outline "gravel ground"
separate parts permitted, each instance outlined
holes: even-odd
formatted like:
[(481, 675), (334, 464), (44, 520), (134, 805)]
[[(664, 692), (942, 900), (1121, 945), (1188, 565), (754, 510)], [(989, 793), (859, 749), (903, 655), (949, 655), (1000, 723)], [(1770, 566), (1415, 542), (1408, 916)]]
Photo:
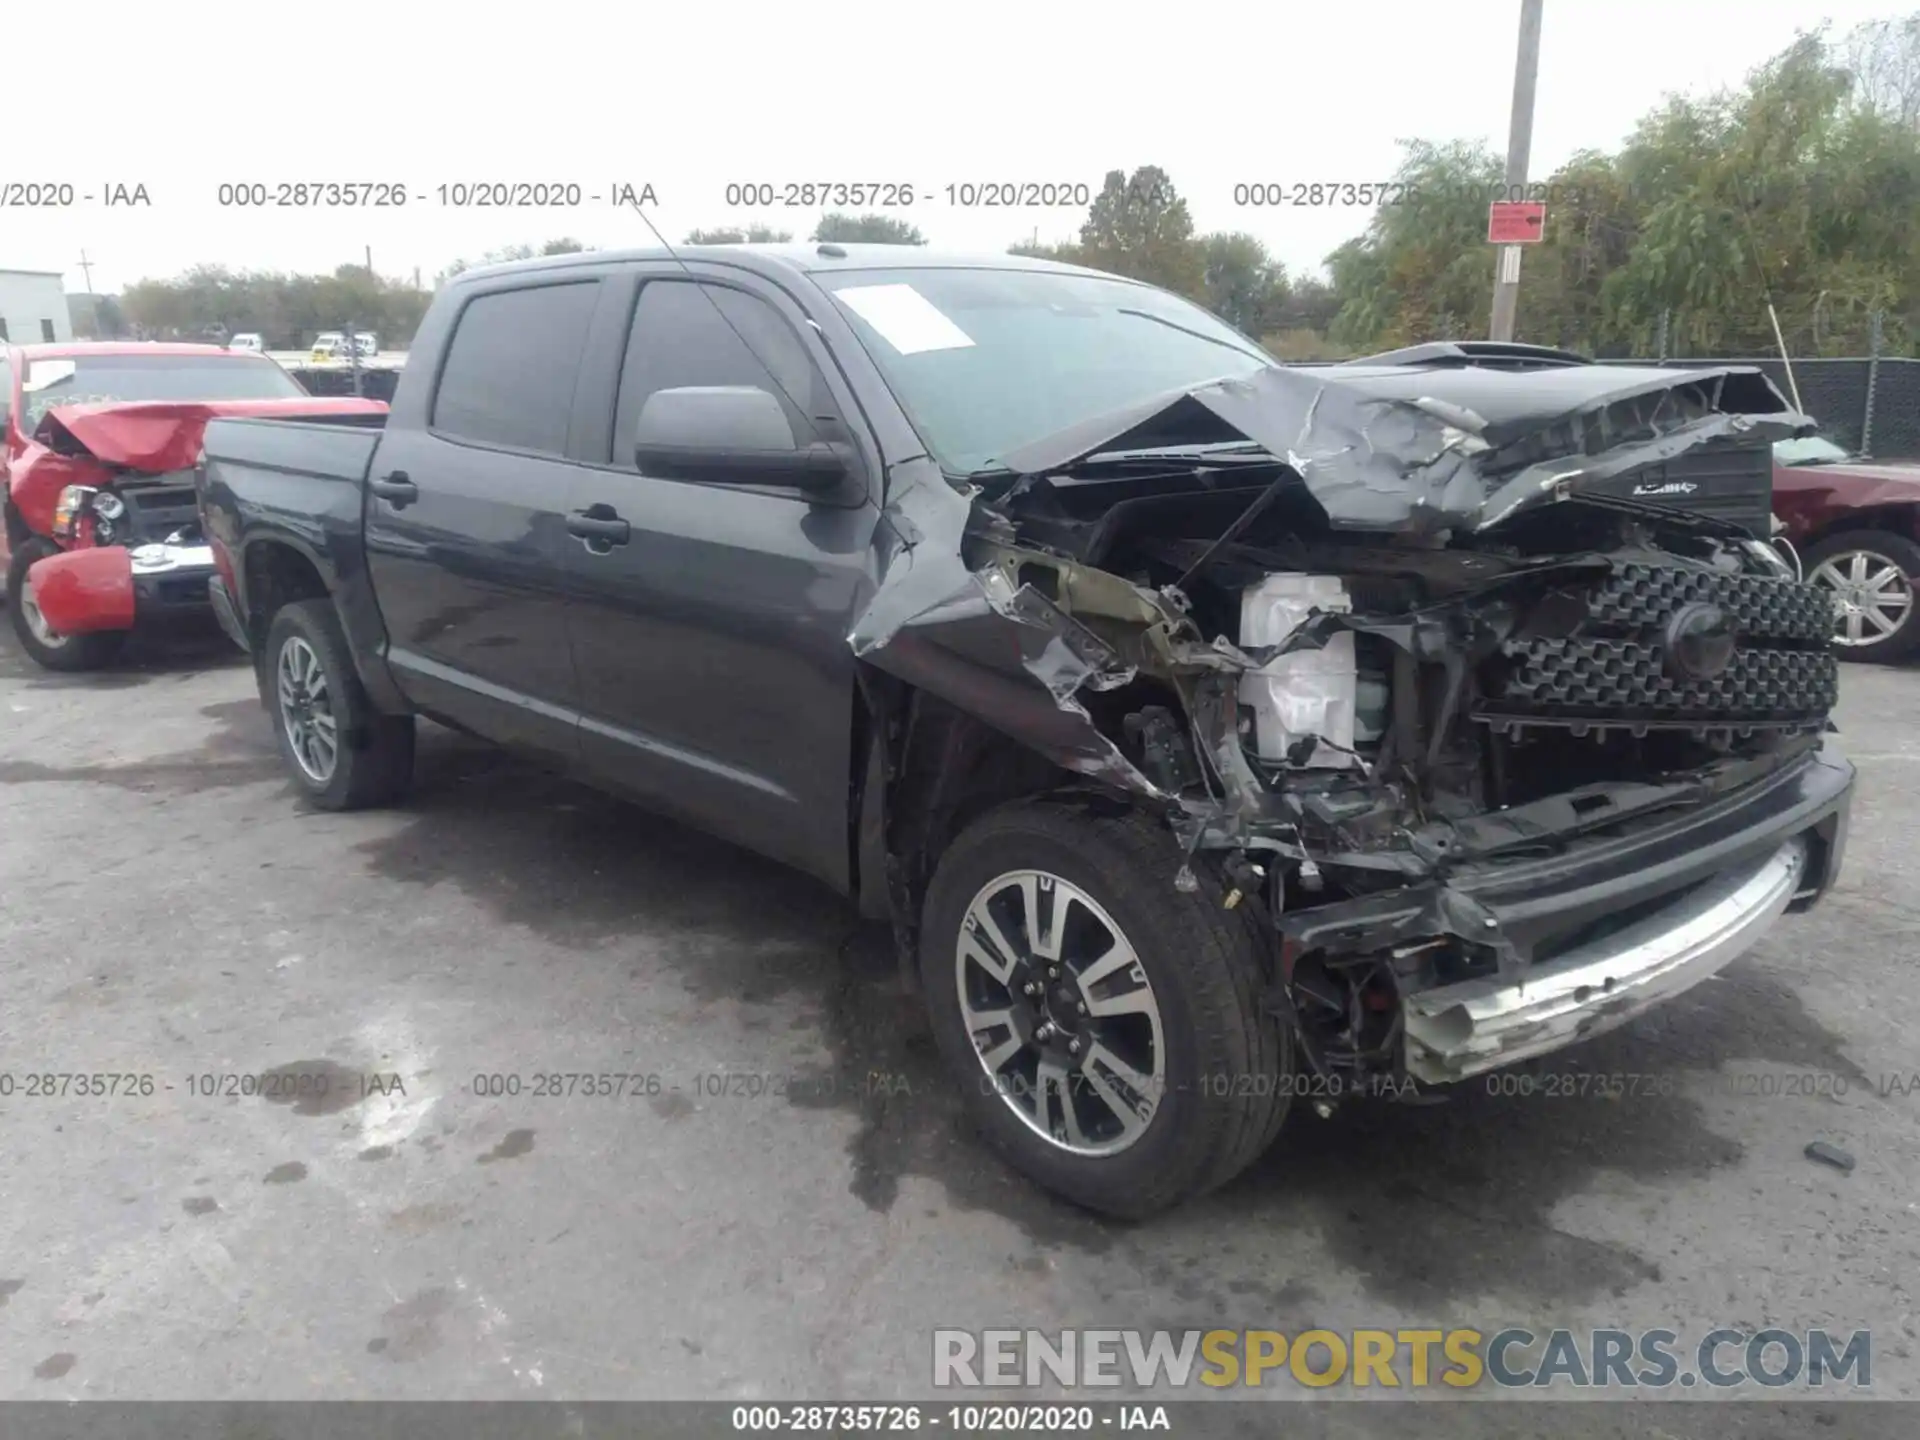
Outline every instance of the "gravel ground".
[[(1687, 997), (1549, 1068), (1669, 1077), (1671, 1093), (1615, 1099), (1502, 1098), (1471, 1087), (1447, 1105), (1298, 1113), (1269, 1157), (1223, 1193), (1144, 1226), (1113, 1226), (1059, 1205), (1000, 1167), (966, 1133), (913, 1006), (896, 990), (887, 940), (811, 882), (440, 731), (425, 739), (417, 796), (401, 811), (336, 817), (305, 810), (282, 779), (249, 673), (214, 633), (145, 637), (117, 670), (81, 679), (45, 675), (0, 637), (0, 1071), (151, 1075), (151, 1095), (0, 1099), (0, 1398), (890, 1398), (928, 1395), (934, 1327), (1665, 1326), (1693, 1338), (1716, 1326), (1872, 1327), (1875, 1393), (1920, 1399), (1915, 1289), (1920, 1232), (1920, 1052), (1912, 1037), (1920, 908), (1920, 672), (1848, 667), (1839, 720), (1862, 777), (1845, 875), (1831, 899)], [(1712, 1434), (1867, 1433), (1868, 1404), (1787, 1410), (1768, 1401), (1687, 1408)], [(659, 1075), (658, 1091), (624, 1099), (536, 1097), (534, 1075), (555, 1070)], [(1405, 1413), (1346, 1403), (1313, 1411), (1324, 1434), (1402, 1434)], [(321, 1093), (229, 1094), (227, 1076), (330, 1076)], [(1433, 1406), (1422, 1417), (1430, 1435), (1494, 1433), (1485, 1411)], [(759, 1074), (784, 1093), (702, 1094), (702, 1075)], [(1581, 1407), (1623, 1435), (1648, 1433), (1643, 1408)], [(1846, 1175), (1802, 1155), (1819, 1138), (1858, 1157)], [(488, 1095), (487, 1076), (520, 1077), (520, 1095)]]

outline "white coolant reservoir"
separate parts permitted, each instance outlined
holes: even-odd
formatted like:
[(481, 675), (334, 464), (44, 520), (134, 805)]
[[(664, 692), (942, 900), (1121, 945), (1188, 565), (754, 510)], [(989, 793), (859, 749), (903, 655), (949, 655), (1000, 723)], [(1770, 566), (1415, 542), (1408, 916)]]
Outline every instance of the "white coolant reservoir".
[[(1354, 745), (1358, 680), (1353, 633), (1341, 632), (1319, 649), (1302, 649), (1280, 657), (1241, 678), (1240, 700), (1254, 715), (1256, 753), (1263, 759), (1281, 761), (1300, 738), (1312, 734), (1350, 751)], [(1258, 585), (1243, 591), (1239, 642), (1246, 647), (1279, 644), (1315, 611), (1350, 612), (1351, 603), (1340, 577), (1284, 572), (1270, 574)], [(1315, 746), (1307, 764), (1340, 768), (1354, 764), (1353, 757), (1325, 744)]]

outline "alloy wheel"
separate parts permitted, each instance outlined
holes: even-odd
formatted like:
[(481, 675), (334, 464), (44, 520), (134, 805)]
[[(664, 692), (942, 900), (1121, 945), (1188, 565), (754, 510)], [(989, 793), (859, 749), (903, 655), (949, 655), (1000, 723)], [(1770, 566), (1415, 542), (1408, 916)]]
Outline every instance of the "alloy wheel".
[(51, 649), (56, 649), (66, 644), (69, 637), (51, 626), (38, 605), (30, 572), (23, 577), (19, 600), (23, 616), (31, 633), (40, 644)]
[(1029, 1128), (1063, 1150), (1082, 1156), (1110, 1155), (1126, 1149), (1143, 1137), (1164, 1094), (1166, 1059), (1161, 1011), (1145, 970), (1118, 924), (1090, 895), (1069, 881), (1045, 871), (1021, 870), (1004, 873), (980, 889), (966, 910), (956, 951), (954, 976), (964, 1022), (983, 1070), (994, 1091)]
[(1835, 644), (1850, 648), (1878, 643), (1899, 630), (1911, 614), (1915, 599), (1912, 586), (1898, 562), (1870, 550), (1851, 550), (1830, 556), (1814, 568), (1807, 579), (1828, 591), (1837, 606)]
[(281, 648), (276, 666), (278, 699), (282, 722), (293, 755), (302, 772), (315, 784), (323, 786), (331, 781), (338, 759), (338, 735), (326, 675), (314, 650), (307, 641), (297, 635), (289, 637)]

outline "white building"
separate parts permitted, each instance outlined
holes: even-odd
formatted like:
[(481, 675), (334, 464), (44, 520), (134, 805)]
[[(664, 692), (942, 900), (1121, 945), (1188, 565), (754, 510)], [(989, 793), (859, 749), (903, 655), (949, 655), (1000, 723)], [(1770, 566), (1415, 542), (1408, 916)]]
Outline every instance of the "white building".
[(61, 273), (0, 269), (0, 343), (28, 344), (71, 341), (72, 335), (66, 297)]

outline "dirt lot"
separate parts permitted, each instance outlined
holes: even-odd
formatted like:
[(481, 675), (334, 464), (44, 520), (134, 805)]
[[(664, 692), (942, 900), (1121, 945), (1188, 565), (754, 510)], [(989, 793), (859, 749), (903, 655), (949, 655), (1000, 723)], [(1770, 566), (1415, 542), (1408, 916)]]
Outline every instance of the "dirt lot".
[[(1872, 1327), (1875, 1392), (1920, 1399), (1920, 1210), (1920, 1057), (1912, 1022), (1920, 992), (1920, 673), (1849, 667), (1840, 721), (1863, 780), (1839, 893), (1680, 1003), (1542, 1069), (1671, 1078), (1628, 1099), (1501, 1097), (1476, 1086), (1437, 1108), (1375, 1105), (1320, 1120), (1301, 1109), (1270, 1156), (1228, 1191), (1144, 1227), (1113, 1227), (1056, 1204), (993, 1162), (966, 1134), (914, 1010), (897, 991), (887, 942), (809, 881), (435, 731), (408, 809), (343, 817), (306, 812), (283, 783), (248, 672), (215, 634), (147, 641), (114, 673), (51, 678), (0, 640), (0, 1072), (150, 1075), (152, 1094), (0, 1098), (0, 1398), (890, 1397), (928, 1394), (934, 1327), (1664, 1326), (1692, 1336), (1717, 1326)], [(654, 1074), (655, 1092), (625, 1099), (536, 1096), (540, 1073)], [(1404, 1419), (1349, 1404), (1336, 1433), (1402, 1433)], [(1802, 1156), (1818, 1138), (1858, 1157), (1849, 1176)], [(1767, 1404), (1715, 1407), (1725, 1434), (1778, 1410)], [(328, 1076), (326, 1092), (281, 1080), (263, 1097), (230, 1078)], [(1484, 1429), (1440, 1410), (1422, 1428), (1436, 1436)], [(1617, 1406), (1621, 1434), (1646, 1434), (1646, 1421)]]

